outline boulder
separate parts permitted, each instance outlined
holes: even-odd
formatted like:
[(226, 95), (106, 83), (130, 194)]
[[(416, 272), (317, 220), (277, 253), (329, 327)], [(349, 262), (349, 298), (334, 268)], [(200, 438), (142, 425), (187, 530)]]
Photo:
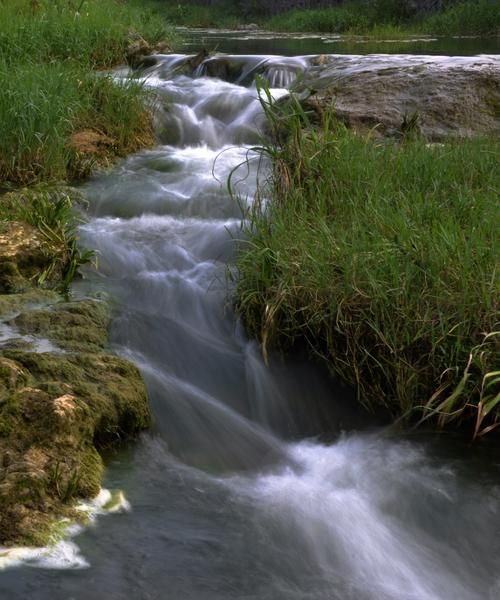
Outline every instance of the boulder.
[(364, 132), (374, 129), (381, 135), (392, 135), (400, 131), (405, 122), (414, 117), (418, 117), (418, 125), (422, 134), (431, 141), (439, 141), (452, 137), (467, 137), (486, 134), (498, 135), (500, 131), (500, 61), (494, 57), (467, 57), (450, 59), (446, 57), (415, 57), (404, 60), (381, 57), (334, 57), (329, 60), (318, 60), (306, 73), (297, 90), (304, 97), (307, 90), (313, 90), (312, 94), (305, 102), (307, 107), (313, 109), (334, 108), (336, 116), (349, 126)]

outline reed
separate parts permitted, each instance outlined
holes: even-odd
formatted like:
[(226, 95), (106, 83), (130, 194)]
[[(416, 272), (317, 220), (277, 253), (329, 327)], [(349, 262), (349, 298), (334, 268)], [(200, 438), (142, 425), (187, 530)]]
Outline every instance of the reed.
[(499, 294), (497, 227), (500, 211), (497, 200), (500, 187), (498, 164), (500, 141), (496, 139), (460, 140), (437, 146), (411, 136), (402, 143), (383, 143), (357, 136), (328, 117), (320, 129), (313, 128), (298, 103), (285, 115), (265, 99), (265, 103), (275, 140), (260, 149), (272, 159), (271, 201), (265, 210), (258, 208), (248, 215), (247, 240), (239, 256), (236, 305), (250, 333), (260, 338), (265, 353), (270, 346), (284, 349), (303, 342), (345, 381), (356, 388), (359, 400), (371, 410), (383, 405), (395, 417), (415, 423), (427, 418), (442, 426), (453, 421), (471, 422), (476, 435), (493, 429), (500, 421), (498, 363), (500, 346), (498, 300)]

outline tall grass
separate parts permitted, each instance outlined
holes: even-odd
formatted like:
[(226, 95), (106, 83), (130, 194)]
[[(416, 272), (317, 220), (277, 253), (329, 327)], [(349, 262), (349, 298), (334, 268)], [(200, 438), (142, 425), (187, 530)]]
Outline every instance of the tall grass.
[(418, 139), (398, 144), (363, 139), (326, 118), (322, 130), (312, 128), (301, 110), (284, 117), (267, 106), (277, 139), (289, 132), (281, 144), (263, 148), (273, 161), (272, 201), (265, 211), (256, 210), (251, 216), (247, 243), (238, 261), (237, 307), (251, 333), (261, 338), (264, 350), (272, 346), (285, 347), (304, 341), (346, 381), (356, 387), (360, 401), (372, 408), (383, 405), (395, 416), (415, 421), (430, 417), (442, 425), (454, 419), (476, 419), (477, 436), (500, 421), (498, 367), (500, 345), (498, 301), (500, 289), (497, 227), (500, 217), (498, 201), (500, 140), (466, 140), (433, 147)]
[(500, 2), (489, 0), (479, 0), (475, 2), (468, 0), (449, 7), (444, 11), (430, 16), (422, 21), (419, 26), (421, 29), (430, 33), (442, 35), (459, 35), (463, 34), (476, 35), (500, 35)]
[(130, 38), (136, 32), (153, 44), (165, 39), (172, 39), (172, 31), (162, 19), (133, 0), (121, 2), (117, 0), (87, 0), (81, 1), (61, 0), (0, 0), (0, 55), (6, 63), (31, 61), (36, 62), (74, 61), (81, 65), (86, 65), (92, 68), (104, 68), (125, 62), (127, 46)]
[(158, 13), (173, 25), (200, 28), (236, 28), (242, 21), (243, 17), (237, 7), (231, 2), (226, 2), (223, 4), (208, 6), (187, 2), (167, 2), (160, 0), (152, 0)]
[[(77, 2), (70, 0), (0, 0), (0, 183), (27, 184), (42, 181), (70, 179), (87, 174), (95, 161), (107, 161), (113, 156), (119, 156), (152, 142), (152, 128), (146, 117), (143, 88), (135, 82), (116, 86), (108, 76), (96, 75), (95, 70), (125, 62), (128, 44), (140, 36), (152, 43), (170, 38), (171, 32), (162, 19), (136, 2), (120, 2), (113, 0), (85, 0)], [(99, 140), (94, 152), (85, 153), (72, 142), (74, 134), (83, 130), (91, 131)]]
[(419, 15), (410, 9), (411, 4), (402, 0), (380, 0), (372, 2), (353, 1), (336, 7), (320, 9), (294, 10), (275, 16), (267, 21), (266, 27), (278, 31), (366, 34), (375, 37), (385, 37), (387, 33), (386, 26), (391, 27), (390, 31), (399, 30), (406, 33), (421, 33), (445, 35), (474, 34), (479, 35), (498, 35), (500, 31), (500, 4), (491, 0), (465, 0), (457, 4), (447, 5), (440, 11), (430, 16)]
[[(0, 131), (0, 180), (20, 184), (29, 184), (38, 181), (48, 181), (72, 179), (85, 174), (92, 165), (89, 160), (123, 155), (152, 141), (152, 128), (146, 117), (142, 87), (132, 81), (119, 86), (106, 76), (97, 76), (78, 66), (66, 63), (42, 64), (31, 63), (17, 64), (15, 75), (10, 66), (0, 62)], [(79, 153), (78, 148), (71, 143), (71, 134), (83, 130), (90, 130), (97, 133), (107, 143), (102, 148), (102, 156), (89, 157)]]

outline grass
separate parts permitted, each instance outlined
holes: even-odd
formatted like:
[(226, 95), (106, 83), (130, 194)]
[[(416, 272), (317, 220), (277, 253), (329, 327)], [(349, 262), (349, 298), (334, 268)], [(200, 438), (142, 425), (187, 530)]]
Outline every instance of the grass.
[(205, 6), (194, 4), (187, 2), (179, 2), (175, 1), (167, 2), (160, 0), (152, 0), (155, 4), (155, 8), (160, 15), (170, 23), (176, 26), (182, 26), (198, 28), (226, 28), (230, 29), (235, 28), (242, 22), (242, 17), (231, 2), (220, 3), (219, 5)]
[(80, 266), (92, 262), (96, 258), (95, 251), (80, 248), (78, 242), (78, 228), (80, 221), (75, 214), (72, 197), (66, 190), (54, 188), (53, 186), (40, 186), (36, 188), (20, 190), (12, 194), (8, 194), (3, 200), (4, 208), (1, 222), (16, 221), (26, 223), (33, 226), (39, 232), (43, 246), (43, 252), (47, 259), (44, 265), (37, 269), (35, 276), (36, 285), (52, 287), (56, 286), (61, 293), (67, 294), (70, 286)]
[(100, 0), (0, 0), (0, 55), (7, 64), (30, 61), (36, 63), (72, 61), (92, 69), (107, 68), (125, 62), (128, 44), (132, 36), (139, 34), (153, 44), (172, 37), (172, 31), (155, 13), (142, 7), (138, 1)]
[(171, 37), (171, 31), (158, 16), (134, 2), (120, 2), (113, 0), (86, 0), (82, 2), (35, 0), (0, 0), (0, 131), (0, 185), (24, 185), (44, 181), (70, 180), (85, 176), (96, 163), (104, 163), (151, 143), (154, 139), (144, 103), (145, 92), (137, 82), (116, 85), (109, 76), (95, 74), (95, 70), (125, 62), (130, 42), (144, 37), (152, 44)]
[(265, 100), (276, 144), (261, 148), (273, 161), (272, 200), (265, 210), (256, 209), (250, 216), (247, 243), (239, 257), (236, 306), (250, 333), (260, 338), (265, 355), (269, 347), (287, 348), (303, 342), (358, 392), (359, 400), (370, 408), (385, 406), (394, 417), (416, 422), (427, 418), (442, 426), (456, 420), (471, 423), (476, 436), (493, 429), (500, 422), (498, 361), (500, 350), (498, 299), (500, 290), (497, 227), (500, 217), (498, 202), (500, 139), (465, 140), (430, 146), (414, 135), (401, 143), (382, 143), (360, 137), (326, 117), (320, 130), (309, 125), (307, 115), (296, 105), (292, 114), (283, 114)]
[(364, 3), (353, 1), (337, 7), (320, 9), (294, 10), (277, 15), (266, 22), (266, 27), (272, 30), (281, 31), (333, 33), (341, 33), (367, 35), (375, 38), (400, 37), (418, 33), (444, 35), (500, 35), (500, 5), (490, 0), (468, 0), (446, 6), (443, 10), (429, 16), (420, 16), (410, 11), (408, 2), (401, 0), (379, 0), (374, 2)]

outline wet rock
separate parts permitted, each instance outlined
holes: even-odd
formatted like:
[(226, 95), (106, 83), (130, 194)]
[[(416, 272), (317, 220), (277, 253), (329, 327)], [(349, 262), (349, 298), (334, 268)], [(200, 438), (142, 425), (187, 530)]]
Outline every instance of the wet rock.
[(244, 24), (238, 25), (237, 30), (240, 31), (254, 31), (259, 30), (259, 28), (258, 24), (254, 23), (247, 23), (249, 24)]
[(95, 497), (100, 488), (103, 466), (98, 450), (137, 434), (149, 425), (150, 415), (144, 383), (137, 368), (123, 359), (105, 352), (109, 311), (105, 303), (95, 300), (62, 302), (46, 292), (41, 295), (31, 293), (8, 295), (20, 313), (8, 322), (19, 332), (52, 340), (66, 352), (35, 352), (30, 349), (14, 350), (4, 349), (0, 354), (0, 544), (44, 545), (50, 537), (54, 522), (62, 517), (79, 518), (80, 514), (73, 507), (77, 499)]
[(334, 107), (336, 116), (349, 126), (364, 132), (376, 128), (374, 132), (384, 135), (392, 135), (400, 130), (403, 121), (416, 114), (420, 131), (430, 141), (438, 141), (451, 137), (469, 137), (475, 135), (500, 133), (500, 64), (487, 58), (467, 59), (458, 64), (429, 60), (421, 64), (383, 65), (374, 67), (368, 59), (361, 59), (355, 69), (337, 57), (334, 62), (312, 67), (307, 73), (298, 92), (304, 94), (305, 89), (311, 89), (315, 93), (305, 102), (308, 108), (316, 110)]
[(0, 278), (0, 293), (14, 293), (20, 288), (26, 287), (21, 278), (30, 278), (49, 264), (51, 259), (47, 253), (43, 237), (37, 229), (26, 223), (14, 221), (5, 223), (0, 231)]
[(15, 262), (9, 261), (0, 262), (0, 294), (10, 294), (22, 292), (28, 288), (29, 284), (25, 278), (20, 274), (18, 266)]
[(229, 81), (231, 72), (229, 60), (224, 58), (214, 58), (204, 62), (205, 74), (209, 77), (217, 78), (225, 81)]
[(44, 544), (53, 520), (62, 516), (72, 516), (72, 503), (75, 499), (92, 497), (99, 493), (103, 464), (96, 449), (138, 433), (148, 425), (150, 416), (143, 382), (137, 368), (120, 358), (103, 353), (95, 354), (87, 353), (66, 355), (28, 352), (11, 352), (0, 359), (0, 543)]
[(51, 340), (56, 343), (58, 347), (68, 351), (102, 351), (107, 343), (107, 325), (109, 317), (106, 304), (95, 300), (85, 300), (77, 302), (58, 303), (45, 309), (26, 310), (10, 321), (21, 333), (40, 336)]

